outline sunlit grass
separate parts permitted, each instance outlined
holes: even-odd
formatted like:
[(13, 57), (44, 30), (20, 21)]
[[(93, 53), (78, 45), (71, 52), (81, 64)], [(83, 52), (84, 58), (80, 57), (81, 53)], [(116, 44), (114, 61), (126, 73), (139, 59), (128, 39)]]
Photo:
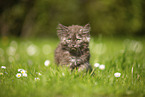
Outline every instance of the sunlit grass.
[(83, 73), (75, 71), (71, 72), (67, 67), (57, 67), (54, 62), (54, 51), (57, 45), (58, 40), (52, 39), (33, 39), (29, 40), (19, 39), (12, 38), (12, 39), (7, 38), (4, 42), (2, 37), (0, 43), (0, 97), (49, 97), (55, 96), (64, 97), (101, 97), (99, 96), (108, 97), (120, 96), (122, 97), (127, 96), (141, 97), (145, 96), (145, 87), (144, 89), (145, 83), (145, 51), (144, 52), (145, 46), (145, 42), (143, 38), (138, 39), (134, 38), (130, 39), (122, 38), (101, 38), (95, 37), (97, 38), (92, 38), (90, 44), (91, 58), (90, 62), (93, 69), (91, 73)]

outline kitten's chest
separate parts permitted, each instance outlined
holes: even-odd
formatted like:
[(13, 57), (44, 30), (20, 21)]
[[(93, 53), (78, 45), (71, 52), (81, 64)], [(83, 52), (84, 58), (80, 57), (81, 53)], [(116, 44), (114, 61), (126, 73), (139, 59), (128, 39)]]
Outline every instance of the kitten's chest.
[(81, 57), (79, 56), (83, 55), (83, 51), (79, 50), (77, 51), (71, 51), (69, 52), (71, 56)]

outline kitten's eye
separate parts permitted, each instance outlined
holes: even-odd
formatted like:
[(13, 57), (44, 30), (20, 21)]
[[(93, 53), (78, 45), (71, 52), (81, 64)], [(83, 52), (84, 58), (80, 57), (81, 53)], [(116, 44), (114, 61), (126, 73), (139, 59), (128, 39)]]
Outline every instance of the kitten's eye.
[(81, 41), (81, 39), (77, 39), (77, 41)]
[(76, 40), (80, 40), (82, 39), (78, 39)]

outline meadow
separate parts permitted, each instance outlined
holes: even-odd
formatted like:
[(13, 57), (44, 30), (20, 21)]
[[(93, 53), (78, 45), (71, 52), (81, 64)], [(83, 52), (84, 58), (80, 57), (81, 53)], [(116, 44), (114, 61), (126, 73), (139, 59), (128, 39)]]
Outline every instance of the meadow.
[[(90, 64), (92, 65), (93, 71), (90, 73), (78, 72), (75, 69), (72, 73), (67, 67), (58, 67), (54, 62), (54, 51), (59, 41), (58, 39), (50, 38), (36, 38), (26, 39), (3, 37), (0, 38), (0, 93), (0, 97), (145, 97), (145, 39), (142, 37), (128, 37), (130, 38), (124, 37), (104, 37), (101, 36), (97, 37), (92, 37), (90, 43), (90, 47), (91, 55)], [(114, 74), (118, 73), (118, 75)]]

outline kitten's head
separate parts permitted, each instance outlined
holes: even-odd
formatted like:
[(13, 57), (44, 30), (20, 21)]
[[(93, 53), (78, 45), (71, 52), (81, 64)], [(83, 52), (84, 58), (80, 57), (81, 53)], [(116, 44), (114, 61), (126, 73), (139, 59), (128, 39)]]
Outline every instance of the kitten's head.
[(90, 36), (90, 28), (89, 24), (87, 24), (84, 26), (80, 26), (76, 25), (68, 26), (68, 27), (61, 24), (58, 25), (58, 31), (57, 29), (58, 35), (58, 36), (60, 39), (61, 46), (62, 45), (66, 47), (70, 49), (68, 50), (77, 50), (77, 49), (85, 46), (87, 47), (89, 46)]

